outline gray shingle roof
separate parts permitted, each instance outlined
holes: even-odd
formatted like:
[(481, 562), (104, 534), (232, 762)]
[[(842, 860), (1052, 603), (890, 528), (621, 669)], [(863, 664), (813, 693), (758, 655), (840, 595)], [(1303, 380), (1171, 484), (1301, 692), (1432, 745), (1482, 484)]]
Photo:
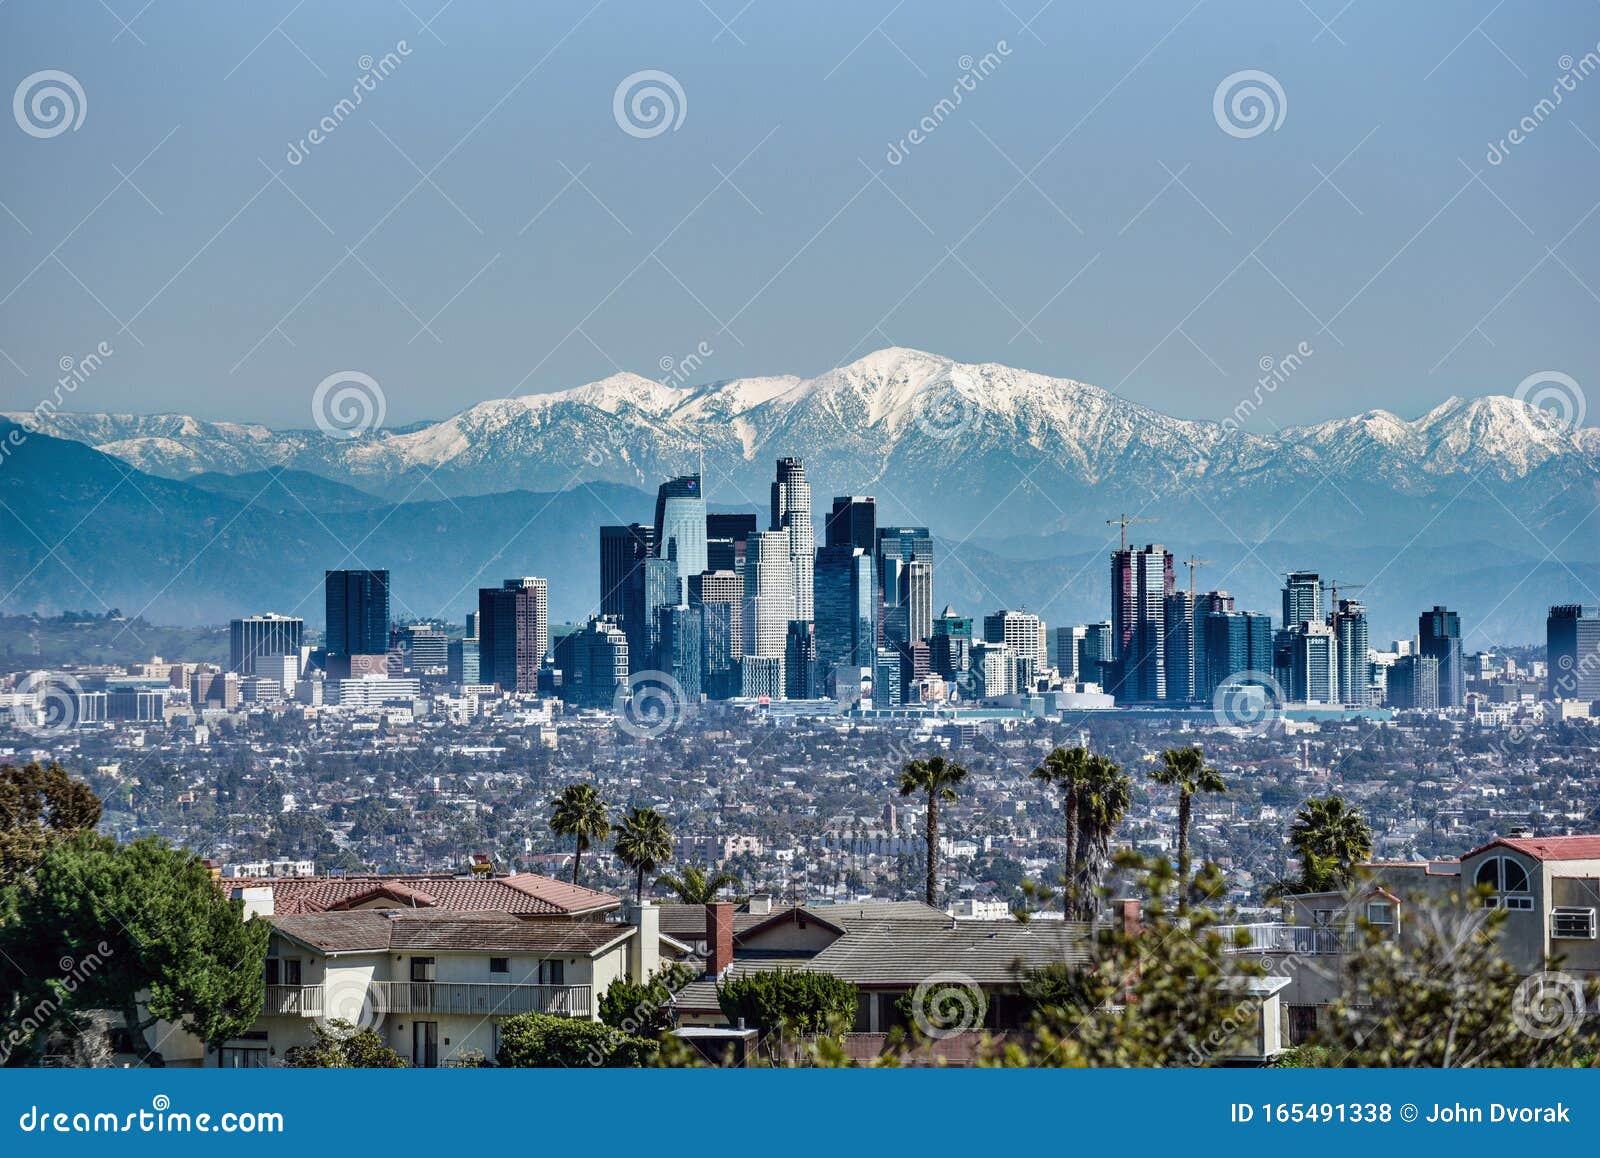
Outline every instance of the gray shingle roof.
[(527, 920), (506, 913), (432, 910), (358, 910), (270, 918), (276, 930), (323, 953), (424, 950), (589, 955), (634, 933), (633, 926), (607, 922)]

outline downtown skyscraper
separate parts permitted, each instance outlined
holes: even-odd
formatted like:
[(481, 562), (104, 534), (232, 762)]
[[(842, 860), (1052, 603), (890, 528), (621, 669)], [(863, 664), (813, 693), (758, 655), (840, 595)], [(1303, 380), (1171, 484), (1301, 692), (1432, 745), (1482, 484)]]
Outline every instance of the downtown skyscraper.
[(1438, 708), (1462, 707), (1465, 701), (1465, 674), (1459, 614), (1436, 604), (1430, 611), (1423, 612), (1419, 617), (1418, 642), (1418, 655), (1436, 660), (1438, 665)]
[(381, 655), (387, 652), (389, 644), (390, 608), (388, 570), (348, 569), (325, 571), (325, 649), (329, 656), (344, 659), (354, 655)]
[(508, 692), (531, 693), (537, 691), (539, 670), (549, 648), (548, 583), (543, 577), (506, 579), (501, 587), (480, 589), (478, 616), (480, 681), (495, 684)]
[(1142, 549), (1121, 549), (1111, 554), (1112, 631), (1115, 654), (1109, 692), (1123, 702), (1151, 702), (1166, 698), (1166, 598), (1176, 593), (1173, 555), (1159, 544), (1150, 544)]
[(787, 457), (776, 460), (776, 479), (771, 486), (771, 531), (784, 533), (788, 540), (792, 591), (791, 620), (810, 622), (813, 618), (813, 582), (815, 535), (812, 517), (812, 493), (801, 459)]
[(687, 594), (689, 577), (707, 570), (707, 514), (700, 476), (696, 474), (670, 479), (659, 486), (655, 508), (654, 547), (656, 557), (674, 560), (678, 590), (670, 602), (673, 606), (684, 601)]

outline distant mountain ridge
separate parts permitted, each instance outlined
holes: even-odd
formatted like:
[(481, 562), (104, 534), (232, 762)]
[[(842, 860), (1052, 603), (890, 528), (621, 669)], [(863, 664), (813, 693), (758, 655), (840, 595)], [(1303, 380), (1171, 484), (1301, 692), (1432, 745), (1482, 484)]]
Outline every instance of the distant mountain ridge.
[[(1571, 428), (1514, 398), (1449, 399), (1413, 421), (1380, 410), (1264, 436), (1162, 414), (1095, 386), (993, 364), (973, 365), (893, 347), (812, 378), (779, 375), (680, 387), (625, 373), (558, 392), (479, 403), (451, 417), (341, 441), (314, 429), (287, 431), (173, 415), (11, 415), (25, 426), (66, 441), (36, 437), (32, 462), (69, 480), (84, 463), (66, 449), (76, 442), (104, 453), (90, 473), (112, 486), (131, 467), (182, 494), (173, 501), (203, 528), (225, 528), (207, 558), (236, 543), (261, 567), (288, 543), (300, 577), (339, 563), (337, 538), (355, 534), (371, 566), (418, 560), (418, 613), (455, 613), (455, 592), (515, 573), (551, 574), (554, 615), (582, 615), (592, 601), (595, 526), (650, 517), (650, 494), (661, 479), (705, 465), (705, 490), (712, 504), (765, 511), (775, 457), (804, 458), (819, 519), (833, 493), (876, 494), (882, 522), (927, 523), (944, 543), (939, 588), (983, 606), (1028, 603), (1058, 624), (1105, 615), (1105, 548), (1116, 539), (1104, 520), (1125, 511), (1156, 522), (1130, 534), (1214, 560), (1198, 581), (1235, 590), (1243, 604), (1275, 610), (1275, 571), (1314, 566), (1348, 581), (1373, 580), (1374, 636), (1414, 631), (1416, 609), (1455, 599), (1504, 640), (1540, 639), (1546, 602), (1598, 602), (1600, 430)], [(0, 533), (30, 610), (94, 605), (36, 582), (56, 565), (18, 527)], [(220, 615), (228, 596), (215, 575), (195, 601), (171, 598), (169, 615)], [(113, 511), (137, 524), (143, 513), (120, 508), (133, 489), (123, 486), (85, 527), (118, 540)], [(529, 521), (520, 561), (493, 555), (494, 538)], [(27, 501), (58, 508), (70, 485), (35, 479)], [(96, 500), (60, 512), (70, 528)], [(194, 577), (192, 568), (166, 585), (179, 596)], [(150, 529), (157, 540), (177, 532), (168, 524)], [(105, 567), (111, 585), (133, 577)], [(257, 493), (250, 520), (236, 517)], [(563, 519), (537, 516), (542, 503)]]

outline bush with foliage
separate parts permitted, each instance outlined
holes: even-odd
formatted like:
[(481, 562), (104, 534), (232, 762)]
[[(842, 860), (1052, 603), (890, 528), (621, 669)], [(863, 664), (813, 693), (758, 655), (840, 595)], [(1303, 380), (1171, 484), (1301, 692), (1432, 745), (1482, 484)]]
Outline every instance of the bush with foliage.
[(608, 1025), (581, 1019), (529, 1013), (506, 1018), (501, 1027), (501, 1044), (497, 1057), (499, 1066), (519, 1068), (640, 1068), (654, 1065), (659, 1052), (657, 1042), (627, 1035)]
[(738, 1024), (741, 1018), (746, 1025), (768, 1033), (779, 1031), (806, 1033), (837, 1032), (841, 1025), (848, 1029), (856, 1017), (858, 991), (855, 985), (825, 972), (778, 969), (770, 971), (756, 971), (724, 981), (717, 989), (720, 1009), (731, 1024)]
[(285, 1054), (284, 1065), (290, 1068), (407, 1068), (408, 1062), (385, 1044), (380, 1034), (372, 1027), (357, 1027), (344, 1019), (332, 1019), (326, 1024), (312, 1022), (315, 1044), (290, 1048)]
[(674, 995), (695, 977), (695, 970), (678, 962), (666, 963), (643, 985), (624, 977), (615, 979), (600, 997), (599, 1010), (602, 1022), (606, 1025), (631, 1035), (654, 1038), (674, 1026), (673, 1003)]

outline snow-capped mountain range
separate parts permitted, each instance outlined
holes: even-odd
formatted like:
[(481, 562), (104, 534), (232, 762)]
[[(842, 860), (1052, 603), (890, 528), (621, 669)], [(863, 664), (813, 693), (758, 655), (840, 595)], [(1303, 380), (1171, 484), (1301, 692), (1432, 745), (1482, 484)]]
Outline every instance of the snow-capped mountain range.
[[(278, 465), (309, 471), (396, 501), (518, 490), (557, 491), (585, 481), (611, 481), (650, 490), (663, 478), (703, 467), (712, 503), (763, 508), (775, 457), (797, 455), (805, 459), (820, 513), (832, 493), (875, 493), (885, 518), (928, 523), (946, 535), (1098, 534), (1106, 516), (1139, 509), (1175, 525), (1158, 537), (1178, 541), (1185, 521), (1202, 520), (1206, 537), (1277, 534), (1310, 539), (1355, 532), (1403, 541), (1433, 519), (1476, 537), (1511, 524), (1558, 537), (1592, 509), (1600, 492), (1600, 430), (1573, 427), (1512, 397), (1450, 398), (1414, 421), (1381, 410), (1268, 435), (1238, 432), (1231, 423), (1176, 419), (1089, 384), (994, 364), (965, 364), (922, 351), (890, 347), (815, 377), (773, 376), (676, 387), (626, 372), (566, 390), (481, 402), (449, 418), (340, 440), (316, 428), (285, 430), (167, 415), (13, 413), (5, 417), (54, 436), (83, 442), (151, 474), (179, 479), (202, 472), (241, 473)], [(1258, 412), (1271, 419), (1269, 396)]]

